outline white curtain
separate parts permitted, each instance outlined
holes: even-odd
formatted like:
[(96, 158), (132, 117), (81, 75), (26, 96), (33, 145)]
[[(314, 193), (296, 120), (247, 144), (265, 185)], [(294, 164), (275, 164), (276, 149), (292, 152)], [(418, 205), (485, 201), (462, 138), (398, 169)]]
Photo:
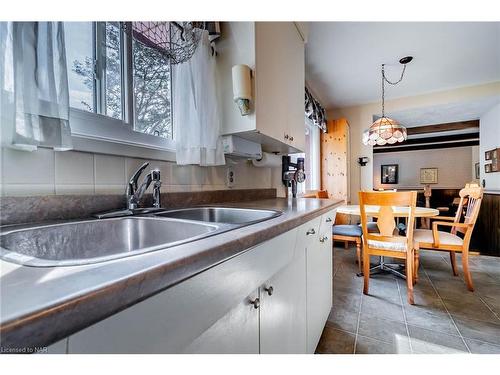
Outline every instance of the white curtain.
[(38, 146), (51, 147), (58, 151), (72, 149), (71, 132), (69, 121), (69, 101), (68, 80), (64, 39), (64, 30), (62, 22), (9, 22), (0, 24), (0, 76), (2, 143), (17, 148), (30, 151), (36, 150)]
[(216, 85), (215, 58), (212, 54), (208, 35), (208, 31), (204, 30), (198, 46), (193, 56), (186, 62), (174, 66), (173, 73), (173, 113), (174, 135), (176, 143), (176, 158), (177, 164), (196, 164), (205, 166), (226, 164), (220, 134), (221, 122), (219, 114)]

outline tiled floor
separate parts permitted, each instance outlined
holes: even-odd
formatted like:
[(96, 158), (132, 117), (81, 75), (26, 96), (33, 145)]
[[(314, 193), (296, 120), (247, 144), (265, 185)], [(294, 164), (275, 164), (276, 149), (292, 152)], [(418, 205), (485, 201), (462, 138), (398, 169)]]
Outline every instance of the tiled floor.
[(406, 298), (406, 281), (390, 275), (375, 275), (370, 280), (370, 294), (366, 297), (362, 292), (363, 278), (356, 276), (355, 251), (352, 249), (346, 250), (342, 247), (334, 247), (333, 307), (316, 352), (319, 353), (358, 354), (365, 353), (373, 354), (382, 353), (493, 353), (500, 354), (500, 257), (473, 256), (470, 260), (473, 280), (475, 284), (475, 292), (468, 292), (462, 277), (460, 256), (456, 257), (459, 268), (459, 277), (452, 276), (448, 253), (421, 251), (421, 267), (419, 273), (420, 279), (415, 288), (415, 305), (408, 305)]

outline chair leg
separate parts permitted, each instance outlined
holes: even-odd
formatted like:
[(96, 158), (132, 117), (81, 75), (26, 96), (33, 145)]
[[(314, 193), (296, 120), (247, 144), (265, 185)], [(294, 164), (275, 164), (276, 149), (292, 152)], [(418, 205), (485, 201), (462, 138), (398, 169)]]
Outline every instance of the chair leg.
[(408, 252), (406, 260), (406, 268), (407, 290), (407, 295), (408, 303), (412, 305), (414, 304), (413, 283), (413, 275), (414, 267), (413, 263), (414, 259), (414, 255), (413, 251), (409, 252)]
[(414, 251), (414, 265), (413, 280), (413, 284), (415, 285), (417, 283), (418, 279), (419, 259), (419, 251), (420, 250), (416, 249)]
[(469, 268), (468, 251), (469, 250), (466, 250), (462, 252), (462, 264), (464, 275), (465, 280), (469, 291), (473, 292), (474, 290), (472, 279)]
[(452, 270), (454, 276), (458, 276), (456, 261), (455, 251), (450, 251), (450, 258), (452, 269)]
[(359, 272), (362, 272), (361, 252), (361, 242), (358, 238), (356, 241), (356, 245), (357, 249), (356, 248), (357, 260), (358, 264)]
[(370, 267), (370, 258), (367, 249), (363, 249), (363, 263), (362, 261), (363, 273), (364, 279), (363, 292), (366, 296), (369, 292), (369, 287)]

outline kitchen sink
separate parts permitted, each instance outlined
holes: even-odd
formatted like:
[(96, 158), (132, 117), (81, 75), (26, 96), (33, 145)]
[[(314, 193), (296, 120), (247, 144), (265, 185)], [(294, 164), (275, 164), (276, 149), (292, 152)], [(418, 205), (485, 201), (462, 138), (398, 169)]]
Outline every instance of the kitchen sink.
[(134, 255), (173, 246), (208, 236), (216, 233), (220, 227), (216, 224), (204, 223), (165, 218), (151, 217), (124, 217), (109, 219), (80, 221), (46, 225), (31, 226), (26, 228), (10, 230), (6, 229), (0, 235), (0, 259), (30, 266), (65, 266), (95, 263)]
[(280, 211), (260, 209), (232, 208), (230, 207), (193, 207), (195, 208), (190, 208), (174, 210), (154, 214), (155, 216), (199, 221), (206, 222), (239, 225), (247, 225), (274, 218), (282, 214)]

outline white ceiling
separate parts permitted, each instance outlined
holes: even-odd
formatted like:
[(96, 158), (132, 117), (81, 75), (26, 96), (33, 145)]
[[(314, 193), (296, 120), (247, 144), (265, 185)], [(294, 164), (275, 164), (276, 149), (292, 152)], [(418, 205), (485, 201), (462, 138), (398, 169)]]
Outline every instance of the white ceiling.
[(403, 82), (396, 86), (386, 85), (386, 99), (404, 97), (500, 80), (500, 23), (448, 22), (309, 22), (310, 32), (306, 49), (306, 78), (307, 84), (326, 108), (336, 108), (379, 101), (381, 96), (381, 80), (380, 69), (382, 63), (389, 64), (386, 68), (387, 76), (391, 81), (399, 78), (401, 66), (398, 62), (399, 58), (408, 55), (414, 56), (414, 60), (408, 65)]
[(425, 107), (407, 109), (400, 111), (388, 111), (386, 115), (398, 121), (406, 127), (413, 127), (425, 125), (439, 124), (472, 120), (478, 119), (495, 105), (500, 102), (500, 92), (498, 96), (485, 97), (465, 102), (457, 102)]

